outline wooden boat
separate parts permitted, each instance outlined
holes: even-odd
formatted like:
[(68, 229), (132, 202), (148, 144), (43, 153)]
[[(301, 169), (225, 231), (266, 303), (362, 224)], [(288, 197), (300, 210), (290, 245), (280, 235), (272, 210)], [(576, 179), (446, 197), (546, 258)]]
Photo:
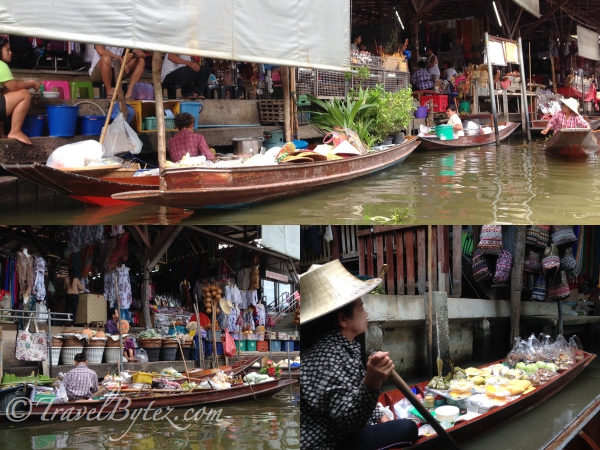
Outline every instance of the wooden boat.
[[(262, 357), (253, 355), (251, 356), (246, 356), (233, 364), (228, 366), (219, 366), (218, 370), (222, 371), (229, 375), (236, 376), (241, 374), (244, 372), (249, 372), (251, 366)], [(186, 373), (184, 373), (184, 376), (188, 376), (195, 379), (202, 379), (211, 378), (215, 376), (217, 372), (216, 370), (207, 370), (199, 368), (190, 370)]]
[(575, 418), (571, 422), (565, 429), (551, 439), (552, 440), (541, 449), (546, 450), (561, 450), (598, 449), (600, 441), (600, 394)]
[[(543, 131), (547, 127), (549, 120), (532, 120), (532, 125), (530, 129), (533, 132), (539, 132)], [(583, 116), (589, 124), (592, 131), (600, 128), (600, 116)]]
[[(136, 409), (154, 409), (170, 407), (172, 408), (211, 405), (270, 397), (287, 387), (297, 383), (297, 380), (277, 379), (272, 381), (251, 385), (236, 386), (229, 389), (219, 390), (211, 390), (175, 391), (166, 389), (141, 391), (129, 389), (127, 393), (134, 391), (143, 394), (133, 397), (114, 397), (114, 400), (82, 400), (58, 404), (46, 404), (42, 403), (31, 404), (31, 413), (28, 418), (44, 418), (48, 421), (55, 413), (57, 418), (75, 416), (85, 419), (86, 415), (91, 409), (95, 408), (96, 413), (102, 408), (103, 418), (105, 413), (123, 414), (126, 410), (130, 413)], [(7, 419), (5, 412), (0, 414), (0, 419)], [(64, 417), (60, 417), (68, 410)]]
[(109, 206), (121, 204), (133, 204), (135, 203), (112, 199), (111, 195), (119, 192), (154, 189), (158, 190), (159, 176), (134, 177), (135, 169), (124, 169), (119, 166), (95, 167), (66, 170), (55, 169), (39, 163), (31, 164), (1, 164), (4, 169), (18, 176), (90, 205), (97, 206)]
[[(441, 140), (436, 137), (419, 137), (421, 144), (419, 148), (421, 150), (456, 150), (465, 148), (485, 146), (495, 144), (496, 140), (495, 133), (489, 133), (487, 134), (480, 134), (472, 136), (462, 136), (452, 140)], [(499, 137), (501, 142), (507, 139), (520, 125), (520, 123), (509, 122), (506, 127), (499, 131)]]
[(167, 190), (144, 190), (114, 194), (114, 199), (146, 203), (165, 206), (196, 209), (205, 208), (219, 208), (234, 209), (257, 203), (300, 195), (314, 192), (371, 175), (389, 168), (404, 161), (420, 143), (415, 137), (407, 137), (405, 142), (380, 151), (376, 151), (363, 156), (355, 156), (337, 160), (307, 163), (289, 163), (263, 167), (249, 167), (216, 169), (199, 167), (171, 168), (164, 169), (162, 173), (168, 186)]
[(554, 156), (573, 158), (585, 158), (598, 152), (599, 148), (595, 133), (586, 128), (571, 128), (569, 129), (563, 129), (553, 134), (547, 142), (545, 148), (546, 152)]
[[(575, 364), (569, 370), (559, 374), (546, 383), (539, 386), (531, 392), (520, 396), (504, 405), (491, 409), (487, 412), (468, 421), (459, 421), (452, 427), (447, 430), (455, 441), (459, 442), (484, 433), (498, 426), (504, 422), (511, 420), (535, 407), (558, 392), (568, 384), (586, 367), (593, 361), (597, 355), (585, 352), (582, 360)], [(414, 449), (438, 449), (444, 447), (437, 435), (420, 437), (414, 444), (407, 448)], [(382, 404), (389, 407), (393, 411), (393, 405), (404, 397), (398, 390), (384, 392), (379, 399)], [(424, 390), (428, 382), (424, 382), (417, 385), (418, 389)], [(485, 366), (501, 363), (504, 361), (500, 360)]]

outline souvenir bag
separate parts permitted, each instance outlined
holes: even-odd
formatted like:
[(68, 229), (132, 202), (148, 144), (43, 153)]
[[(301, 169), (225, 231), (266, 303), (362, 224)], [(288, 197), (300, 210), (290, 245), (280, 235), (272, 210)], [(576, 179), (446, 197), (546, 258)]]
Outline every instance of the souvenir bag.
[(560, 270), (568, 272), (574, 269), (576, 265), (576, 261), (574, 257), (573, 250), (572, 246), (566, 246), (564, 250), (563, 255), (560, 260)]
[(541, 274), (542, 272), (541, 257), (541, 253), (533, 249), (527, 248), (524, 263), (524, 271), (530, 273), (537, 274)]
[(498, 255), (503, 250), (502, 243), (502, 230), (500, 225), (483, 225), (481, 233), (480, 241), (477, 246), (481, 250), (486, 254), (493, 254)]
[(556, 225), (551, 227), (551, 236), (553, 243), (558, 246), (574, 242), (576, 242), (577, 239), (573, 231), (572, 226), (560, 225)]
[(570, 296), (570, 290), (565, 272), (561, 270), (558, 275), (552, 278), (548, 278), (548, 292), (547, 301), (560, 301), (565, 299)]
[(47, 335), (45, 331), (40, 332), (37, 325), (37, 321), (33, 320), (36, 332), (34, 333), (30, 332), (29, 330), (32, 320), (28, 320), (24, 329), (18, 331), (17, 336), (15, 352), (15, 359), (23, 361), (46, 361), (48, 354), (48, 346)]
[(542, 268), (544, 273), (548, 278), (552, 278), (556, 275), (560, 268), (560, 259), (558, 249), (556, 245), (552, 244), (551, 246), (546, 247), (542, 261)]
[(502, 250), (499, 256), (497, 261), (495, 274), (492, 280), (493, 284), (503, 284), (507, 282), (510, 276), (511, 267), (512, 263), (512, 257), (511, 253), (505, 250)]
[(532, 294), (532, 300), (541, 301), (546, 301), (548, 293), (547, 282), (546, 278), (542, 275), (539, 275), (534, 282)]
[(473, 276), (477, 282), (480, 282), (491, 279), (492, 275), (489, 269), (485, 256), (481, 250), (477, 250), (474, 255), (472, 264)]
[(228, 330), (227, 328), (225, 331), (225, 341), (224, 352), (226, 356), (231, 357), (235, 356), (236, 351), (236, 347), (234, 339), (233, 339)]
[(526, 235), (526, 244), (538, 248), (545, 249), (550, 241), (550, 226), (546, 225), (536, 225), (528, 227)]

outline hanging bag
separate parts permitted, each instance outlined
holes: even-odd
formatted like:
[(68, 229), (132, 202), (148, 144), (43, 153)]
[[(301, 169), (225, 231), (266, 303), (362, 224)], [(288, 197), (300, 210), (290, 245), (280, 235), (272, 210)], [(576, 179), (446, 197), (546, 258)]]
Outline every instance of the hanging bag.
[(233, 339), (228, 330), (227, 328), (225, 331), (225, 346), (224, 351), (225, 355), (229, 357), (233, 357), (235, 355), (236, 351), (236, 347), (234, 339)]
[(574, 242), (576, 242), (577, 239), (573, 231), (572, 226), (562, 225), (555, 225), (551, 227), (551, 235), (553, 243), (558, 246)]
[(548, 280), (548, 292), (547, 301), (560, 301), (570, 297), (570, 290), (566, 275), (564, 271), (560, 271), (558, 275)]
[(37, 325), (37, 321), (33, 320), (36, 332), (34, 333), (28, 331), (32, 321), (30, 318), (26, 324), (25, 329), (18, 331), (15, 349), (15, 359), (23, 361), (45, 361), (48, 356), (48, 346), (47, 335), (45, 331), (40, 332)]
[(503, 284), (507, 282), (509, 278), (512, 264), (512, 257), (511, 253), (505, 250), (502, 250), (499, 256), (497, 261), (495, 274), (493, 280), (492, 278), (492, 283), (497, 284)]
[(477, 246), (482, 252), (486, 254), (490, 254), (499, 255), (503, 249), (502, 242), (502, 229), (500, 225), (483, 225), (481, 233), (480, 241)]
[(542, 261), (543, 274), (550, 278), (554, 277), (557, 273), (560, 267), (560, 259), (558, 250), (557, 245), (553, 244), (550, 246), (546, 247)]
[(478, 249), (475, 253), (473, 257), (472, 268), (475, 281), (480, 282), (488, 280), (493, 277), (489, 269), (485, 256), (482, 251)]
[(564, 250), (563, 255), (560, 260), (560, 270), (566, 271), (566, 272), (570, 271), (574, 269), (576, 265), (576, 261), (574, 257), (573, 250), (572, 246), (566, 246)]
[(524, 263), (524, 271), (530, 273), (537, 274), (541, 274), (542, 272), (541, 253), (533, 249), (527, 247)]
[(536, 248), (545, 249), (550, 241), (550, 226), (546, 225), (534, 225), (529, 227), (528, 227), (526, 235), (526, 244)]

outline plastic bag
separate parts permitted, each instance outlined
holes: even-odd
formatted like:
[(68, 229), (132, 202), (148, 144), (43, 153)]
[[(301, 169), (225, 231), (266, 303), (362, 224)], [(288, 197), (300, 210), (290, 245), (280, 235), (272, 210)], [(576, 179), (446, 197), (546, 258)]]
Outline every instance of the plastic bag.
[(225, 355), (229, 357), (233, 357), (235, 355), (236, 351), (236, 347), (235, 342), (229, 333), (229, 332), (226, 328), (225, 335), (225, 342), (224, 351)]
[(540, 360), (547, 361), (554, 361), (556, 358), (556, 354), (553, 339), (548, 335), (542, 335), (541, 347), (539, 352), (541, 356)]
[(556, 341), (553, 346), (553, 352), (554, 352), (552, 361), (556, 363), (557, 370), (566, 370), (570, 369), (575, 362), (575, 357), (571, 354), (569, 345), (566, 340), (563, 336), (559, 334)]
[(36, 302), (36, 311), (38, 312), (37, 319), (36, 319), (38, 323), (47, 323), (48, 319), (48, 311), (46, 306), (44, 302)]
[(146, 351), (142, 348), (138, 348), (140, 349), (136, 349), (135, 354), (135, 358), (138, 359), (138, 362), (143, 363), (149, 362), (148, 361), (148, 355)]
[(105, 148), (99, 142), (92, 140), (87, 140), (61, 146), (54, 150), (47, 159), (46, 165), (53, 168), (59, 169), (66, 168), (83, 167), (93, 162), (101, 160), (105, 152)]
[(505, 360), (506, 364), (510, 367), (515, 367), (518, 363), (523, 361), (524, 359), (522, 344), (522, 341), (520, 337), (515, 337), (513, 347), (507, 355)]
[(409, 411), (412, 407), (412, 405), (408, 399), (405, 398), (393, 405), (395, 415), (397, 419), (406, 419), (410, 417), (411, 415)]
[(571, 353), (574, 357), (576, 362), (578, 362), (582, 360), (584, 356), (583, 347), (580, 341), (576, 335), (574, 335), (570, 338), (569, 343), (569, 348)]
[(377, 408), (380, 409), (389, 420), (394, 420), (394, 416), (392, 411), (390, 410), (388, 406), (386, 406), (384, 407), (381, 403), (377, 403)]
[(125, 121), (122, 114), (120, 112), (112, 123), (108, 127), (104, 143), (105, 147), (105, 157), (111, 157), (119, 154), (123, 154), (128, 152), (132, 154), (139, 154), (141, 151), (142, 143), (137, 134)]
[(63, 381), (57, 380), (54, 385), (55, 387), (56, 398), (54, 402), (55, 403), (64, 403), (68, 402), (68, 397), (65, 386)]

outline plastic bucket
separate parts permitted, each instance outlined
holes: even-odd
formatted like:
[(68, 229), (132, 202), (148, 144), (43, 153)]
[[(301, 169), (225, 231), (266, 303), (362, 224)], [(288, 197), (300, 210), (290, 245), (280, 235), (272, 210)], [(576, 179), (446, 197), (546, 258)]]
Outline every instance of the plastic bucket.
[(22, 128), (23, 133), (29, 137), (38, 137), (42, 136), (43, 128), (46, 115), (27, 115), (23, 123)]
[[(127, 117), (125, 117), (125, 119), (128, 123), (132, 123), (131, 122), (135, 116), (135, 112), (134, 108), (130, 105), (126, 103), (127, 113)], [(111, 114), (111, 121), (115, 119), (120, 111), (120, 106), (118, 101), (116, 101)]]
[(100, 135), (106, 120), (106, 116), (79, 116), (78, 120), (79, 122), (79, 127), (81, 135)]
[(79, 353), (83, 352), (83, 347), (62, 347), (61, 355), (62, 359), (62, 364), (65, 365), (71, 365), (75, 364), (74, 359), (75, 355)]
[(272, 130), (270, 131), (264, 131), (263, 135), (265, 139), (262, 145), (268, 150), (274, 147), (282, 147), (284, 144), (283, 134), (283, 130)]
[[(94, 364), (98, 364), (102, 362), (103, 352), (104, 354), (105, 348), (103, 347), (87, 347), (85, 350), (85, 355), (87, 358), (89, 363)], [(118, 354), (117, 357), (118, 359)]]
[(178, 351), (178, 347), (161, 347), (160, 352), (160, 361), (175, 361), (176, 355)]
[[(184, 356), (186, 360), (189, 360), (190, 359), (190, 355), (192, 348), (188, 346), (189, 347), (184, 347), (186, 346), (182, 347), (183, 353)], [(177, 348), (176, 359), (177, 360), (182, 360), (182, 356), (180, 351)]]
[(428, 107), (426, 106), (418, 106), (415, 112), (415, 118), (421, 119), (426, 118), (427, 118), (428, 111)]
[(437, 137), (441, 140), (452, 140), (454, 139), (453, 132), (453, 126), (451, 125), (440, 125), (436, 126), (436, 133)]
[(79, 106), (56, 105), (52, 106), (46, 106), (48, 119), (49, 131), (49, 135), (55, 137), (70, 137), (74, 136), (76, 127), (79, 110)]
[(203, 104), (198, 102), (180, 102), (180, 113), (189, 113), (195, 118), (194, 129), (198, 129), (199, 121), (199, 116), (203, 109)]
[(470, 102), (468, 101), (460, 101), (459, 104), (459, 112), (463, 112), (468, 113), (470, 112)]
[(160, 351), (161, 353), (161, 349), (160, 347), (156, 347), (154, 348), (144, 348), (144, 349), (148, 355), (148, 362), (155, 362), (159, 361)]

